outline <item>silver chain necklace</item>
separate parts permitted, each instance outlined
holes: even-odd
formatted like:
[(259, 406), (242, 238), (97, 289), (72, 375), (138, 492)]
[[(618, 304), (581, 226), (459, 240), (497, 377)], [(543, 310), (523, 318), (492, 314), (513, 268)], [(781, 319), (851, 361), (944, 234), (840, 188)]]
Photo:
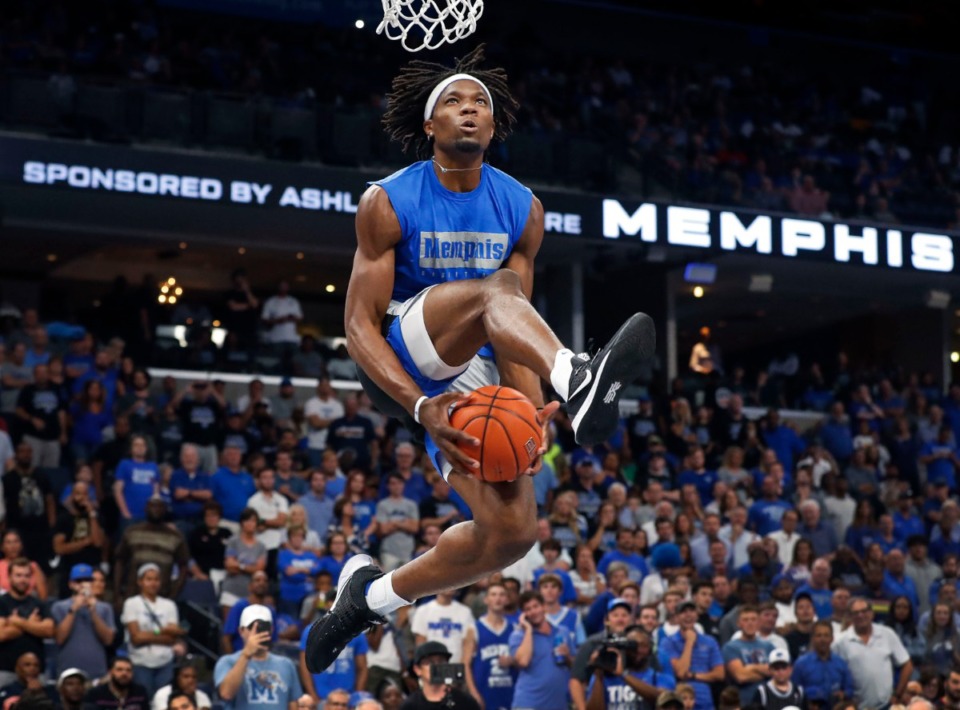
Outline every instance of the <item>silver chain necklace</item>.
[(440, 170), (443, 174), (455, 172), (466, 172), (471, 171), (482, 170), (483, 164), (474, 168), (447, 168), (443, 166), (433, 157), (432, 161)]

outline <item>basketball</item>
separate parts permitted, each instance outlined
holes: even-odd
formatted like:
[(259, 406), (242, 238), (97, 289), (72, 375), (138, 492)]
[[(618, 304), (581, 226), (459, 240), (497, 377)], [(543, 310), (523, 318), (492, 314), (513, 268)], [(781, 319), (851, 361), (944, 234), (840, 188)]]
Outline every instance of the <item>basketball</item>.
[(508, 482), (516, 480), (533, 462), (542, 444), (542, 428), (539, 422), (536, 408), (526, 396), (513, 388), (490, 385), (475, 390), (464, 404), (456, 407), (450, 417), (451, 425), (475, 437), (480, 442), (478, 446), (460, 445), (463, 451), (479, 462), (480, 466), (474, 475), (487, 482)]

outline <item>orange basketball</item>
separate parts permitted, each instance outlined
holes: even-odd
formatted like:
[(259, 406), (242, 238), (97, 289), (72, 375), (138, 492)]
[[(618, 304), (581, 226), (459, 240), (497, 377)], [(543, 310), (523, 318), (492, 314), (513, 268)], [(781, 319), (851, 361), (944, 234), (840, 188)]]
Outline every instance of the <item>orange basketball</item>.
[(487, 482), (508, 482), (516, 480), (533, 462), (542, 444), (542, 428), (539, 422), (536, 408), (527, 397), (515, 389), (493, 385), (487, 385), (473, 392), (465, 403), (455, 408), (450, 417), (451, 425), (472, 435), (481, 442), (478, 446), (460, 445), (463, 451), (479, 462), (480, 467), (474, 475)]

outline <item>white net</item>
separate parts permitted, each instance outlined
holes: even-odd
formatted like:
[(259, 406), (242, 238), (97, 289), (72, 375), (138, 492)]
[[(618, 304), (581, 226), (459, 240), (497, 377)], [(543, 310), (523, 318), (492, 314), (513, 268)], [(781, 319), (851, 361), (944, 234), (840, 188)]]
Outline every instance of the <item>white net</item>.
[(378, 34), (384, 33), (389, 39), (400, 41), (407, 51), (416, 52), (425, 49), (436, 49), (444, 43), (453, 43), (473, 33), (483, 11), (483, 0), (383, 0), (384, 18), (376, 30)]

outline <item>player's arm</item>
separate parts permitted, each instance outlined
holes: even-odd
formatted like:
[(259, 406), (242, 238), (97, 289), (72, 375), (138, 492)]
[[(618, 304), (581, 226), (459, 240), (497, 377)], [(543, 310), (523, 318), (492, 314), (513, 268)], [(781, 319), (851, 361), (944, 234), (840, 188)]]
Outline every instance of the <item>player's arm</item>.
[(394, 250), (402, 235), (399, 221), (385, 191), (377, 186), (371, 186), (364, 194), (359, 203), (356, 221), (357, 245), (352, 272), (347, 291), (345, 309), (345, 328), (348, 352), (357, 365), (386, 393), (412, 415), (417, 401), (423, 393), (403, 368), (395, 354), (382, 335), (381, 326), (392, 296), (395, 274), (395, 259)]
[[(502, 267), (513, 271), (519, 275), (523, 294), (529, 301), (532, 297), (534, 276), (534, 263), (542, 243), (544, 234), (544, 212), (541, 202), (534, 195), (525, 228), (508, 259)], [(528, 368), (511, 361), (498, 357), (497, 364), (502, 384), (516, 389), (524, 393), (539, 409), (544, 406), (540, 377)]]

